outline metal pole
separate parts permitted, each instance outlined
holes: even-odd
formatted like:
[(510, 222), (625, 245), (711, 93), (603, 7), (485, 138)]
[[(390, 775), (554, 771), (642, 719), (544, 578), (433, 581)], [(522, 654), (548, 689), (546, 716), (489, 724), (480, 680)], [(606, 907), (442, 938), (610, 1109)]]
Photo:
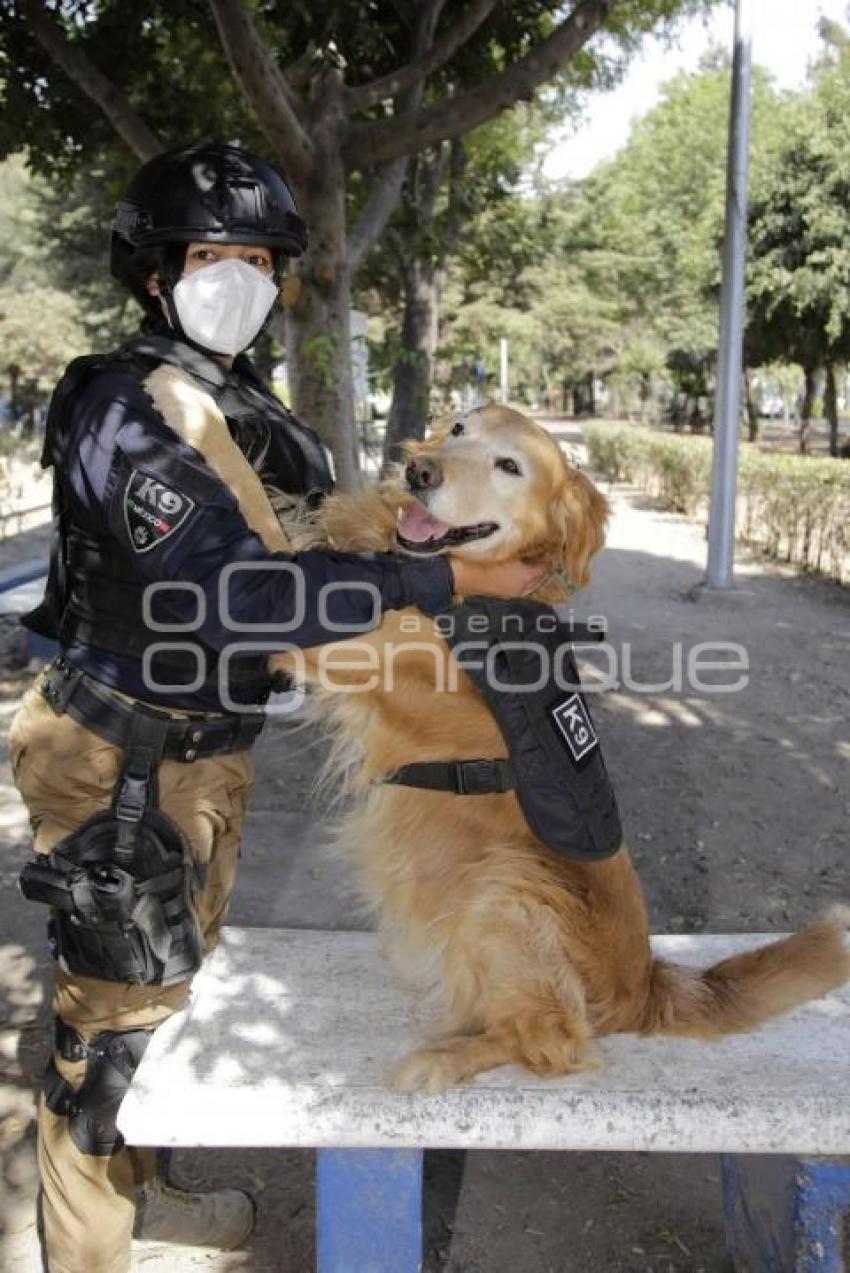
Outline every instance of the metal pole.
[(753, 0), (736, 0), (735, 33), (729, 125), (725, 235), (724, 239), (717, 394), (715, 404), (713, 458), (708, 540), (707, 587), (721, 589), (734, 587), (734, 545), (739, 417), (741, 397), (749, 147)]

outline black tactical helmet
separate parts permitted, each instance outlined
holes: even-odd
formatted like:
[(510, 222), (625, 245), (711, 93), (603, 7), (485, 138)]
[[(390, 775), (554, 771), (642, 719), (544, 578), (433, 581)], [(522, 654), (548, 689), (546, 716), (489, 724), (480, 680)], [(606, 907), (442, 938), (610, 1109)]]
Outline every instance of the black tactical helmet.
[(111, 269), (115, 276), (125, 282), (128, 259), (135, 251), (160, 245), (197, 241), (262, 244), (289, 256), (299, 256), (307, 246), (306, 226), (296, 210), (294, 198), (282, 174), (269, 163), (238, 147), (216, 143), (202, 143), (159, 154), (140, 169), (117, 207), (112, 229)]

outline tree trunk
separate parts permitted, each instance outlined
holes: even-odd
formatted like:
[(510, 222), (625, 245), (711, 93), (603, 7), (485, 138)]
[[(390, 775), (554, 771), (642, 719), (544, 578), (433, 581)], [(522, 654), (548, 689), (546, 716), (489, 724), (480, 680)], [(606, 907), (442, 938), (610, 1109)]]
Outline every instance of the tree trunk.
[(799, 447), (800, 454), (807, 455), (809, 450), (809, 436), (812, 412), (816, 389), (816, 368), (807, 365), (804, 369), (804, 393), (801, 408), (800, 418)]
[(427, 426), (431, 378), (433, 334), (436, 303), (435, 268), (430, 258), (421, 258), (412, 260), (404, 272), (404, 314), (402, 326), (402, 350), (394, 369), (392, 406), (389, 415), (384, 452), (384, 469), (401, 458), (400, 442), (407, 438), (423, 438)]
[(757, 409), (752, 392), (751, 380), (748, 370), (744, 367), (743, 378), (746, 410), (748, 422), (748, 440), (752, 443), (758, 442), (760, 422)]
[(17, 420), (18, 414), (18, 403), (20, 372), (20, 367), (16, 364), (12, 364), (8, 367), (9, 385), (9, 409), (10, 421), (13, 425)]
[(350, 353), (350, 286), (347, 272), (341, 264), (336, 275), (323, 284), (303, 285), (294, 305), (287, 309), (287, 368), (293, 409), (298, 418), (313, 428), (333, 453), (337, 483), (342, 490), (353, 491), (359, 486), (359, 467), (354, 434), (354, 395)]
[(642, 427), (646, 425), (649, 406), (652, 396), (652, 380), (651, 373), (646, 371), (641, 371), (639, 378), (639, 422)]
[(699, 396), (694, 396), (692, 408), (689, 419), (689, 426), (692, 432), (696, 434), (701, 434), (705, 431), (706, 419), (701, 409)]
[(350, 314), (351, 298), (350, 276), (346, 258), (345, 175), (334, 131), (340, 120), (331, 107), (313, 120), (313, 140), (322, 157), (299, 189), (299, 206), (310, 230), (309, 250), (294, 262), (294, 278), (285, 289), (287, 366), (293, 409), (298, 417), (313, 428), (333, 452), (338, 487), (346, 491), (357, 490), (360, 478), (354, 426), (354, 391), (351, 358)]
[(829, 452), (832, 457), (838, 457), (838, 418), (836, 380), (834, 364), (830, 363), (826, 368), (824, 399), (824, 413), (829, 425)]
[(595, 417), (596, 413), (595, 390), (595, 378), (592, 372), (584, 375), (575, 384), (573, 390), (575, 406), (575, 413), (577, 417)]
[[(400, 442), (407, 438), (423, 438), (427, 426), (434, 355), (437, 345), (440, 290), (445, 278), (444, 258), (452, 250), (460, 227), (456, 202), (457, 188), (463, 176), (466, 161), (463, 143), (457, 142), (450, 148), (442, 146), (413, 160), (408, 169), (407, 186), (404, 198), (405, 216), (393, 236), (401, 274), (404, 303), (400, 352), (393, 371), (393, 396), (384, 447), (383, 473), (401, 457)], [(449, 216), (439, 229), (435, 221), (436, 206), (449, 153), (451, 157), (449, 188)]]

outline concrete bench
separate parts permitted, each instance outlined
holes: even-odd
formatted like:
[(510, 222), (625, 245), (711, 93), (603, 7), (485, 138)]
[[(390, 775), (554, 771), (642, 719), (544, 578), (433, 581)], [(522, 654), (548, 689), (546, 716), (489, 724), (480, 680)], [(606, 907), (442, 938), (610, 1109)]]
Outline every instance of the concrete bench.
[[(381, 1085), (386, 1066), (423, 1039), (424, 1021), (413, 997), (396, 986), (371, 933), (231, 928), (196, 980), (189, 1006), (157, 1031), (120, 1110), (119, 1127), (130, 1143), (166, 1146), (284, 1146), (317, 1148), (317, 1244), (319, 1273), (411, 1273), (421, 1267), (421, 1178), (424, 1147), (572, 1150), (638, 1150), (721, 1153), (728, 1247), (737, 1267), (757, 1273), (838, 1273), (850, 1257), (844, 1214), (850, 1206), (850, 1165), (835, 1160), (850, 1152), (850, 992), (820, 1000), (759, 1031), (712, 1044), (621, 1036), (603, 1040), (604, 1069), (563, 1079), (538, 1079), (513, 1066), (486, 1073), (467, 1086), (429, 1097), (395, 1094)], [(658, 952), (682, 962), (704, 965), (770, 938), (702, 935), (654, 938)]]

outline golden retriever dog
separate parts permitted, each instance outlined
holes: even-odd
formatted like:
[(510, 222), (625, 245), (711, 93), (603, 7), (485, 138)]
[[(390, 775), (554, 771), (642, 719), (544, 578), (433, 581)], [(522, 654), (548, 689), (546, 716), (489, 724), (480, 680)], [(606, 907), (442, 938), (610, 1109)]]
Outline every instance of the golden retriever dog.
[[(436, 994), (441, 1014), (440, 1033), (398, 1064), (390, 1080), (399, 1090), (432, 1092), (502, 1064), (519, 1063), (540, 1076), (564, 1075), (595, 1064), (593, 1038), (616, 1032), (658, 1033), (710, 1039), (749, 1028), (839, 986), (850, 976), (850, 960), (844, 940), (850, 909), (842, 908), (790, 937), (699, 971), (652, 957), (643, 894), (625, 846), (609, 858), (586, 863), (557, 856), (531, 832), (514, 793), (473, 795), (387, 784), (381, 781), (401, 764), (507, 756), (504, 739), (482, 696), (451, 656), (432, 619), (412, 610), (387, 613), (374, 631), (278, 660), (315, 686), (315, 712), (332, 734), (331, 768), (344, 776), (354, 804), (340, 828), (339, 844), (354, 860), (363, 895), (376, 913), (384, 951), (405, 982)], [(570, 465), (546, 430), (511, 409), (487, 405), (409, 448), (406, 477), (328, 500), (321, 515), (320, 540), (338, 549), (539, 560), (551, 571), (534, 598), (554, 603), (587, 581), (589, 560), (602, 545), (608, 505), (587, 477)]]

